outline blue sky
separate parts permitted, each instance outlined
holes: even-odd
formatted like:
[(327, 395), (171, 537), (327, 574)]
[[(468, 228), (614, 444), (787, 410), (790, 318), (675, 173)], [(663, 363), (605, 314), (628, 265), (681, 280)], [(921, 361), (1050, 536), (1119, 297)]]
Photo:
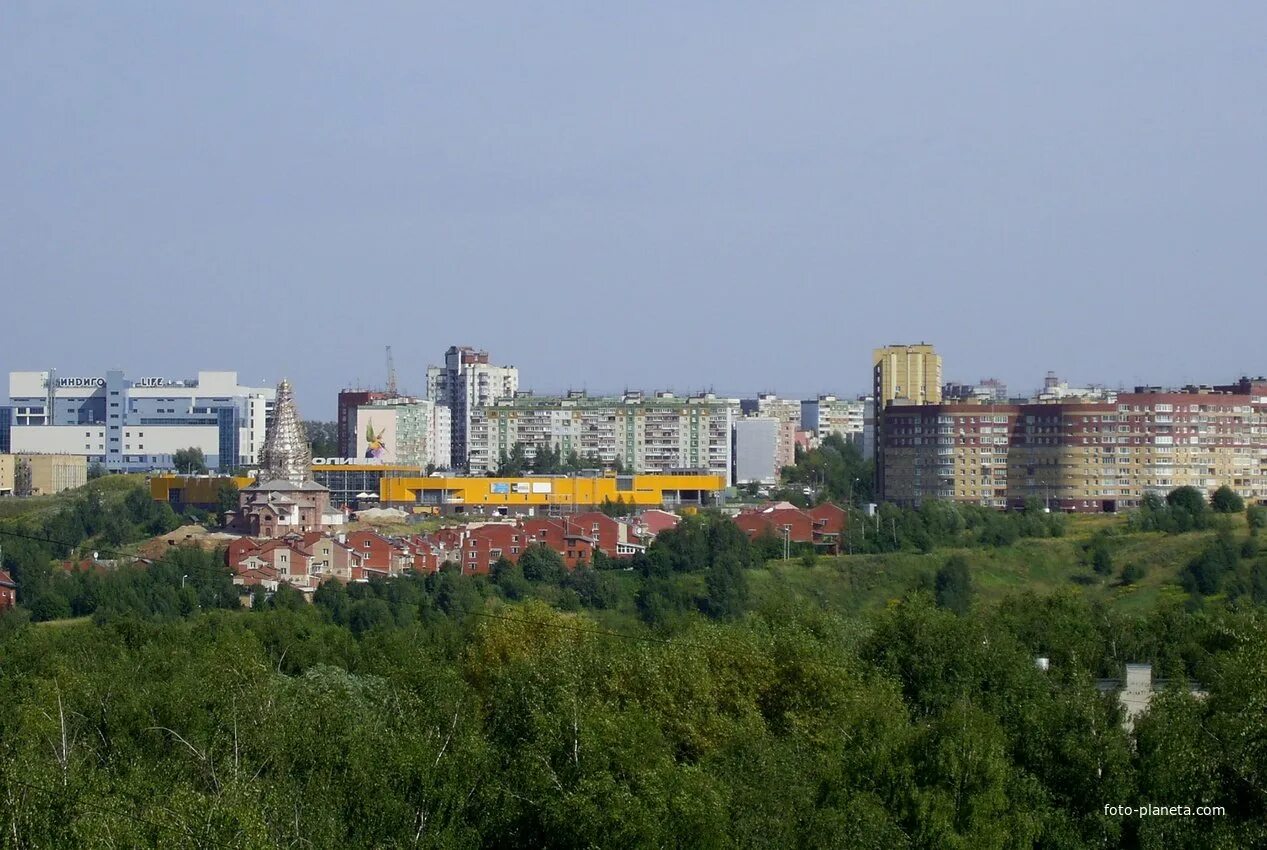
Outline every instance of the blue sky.
[(843, 3), (265, 4), (56, 3), (15, 0), (0, 11), (0, 272), (8, 298), (0, 368), (183, 376), (204, 368), (235, 368), (248, 380), (292, 378), (305, 415), (331, 417), (339, 386), (382, 382), (384, 344), (393, 345), (403, 386), (421, 390), (425, 367), (453, 343), (485, 347), (537, 389), (710, 388), (729, 393), (861, 392), (869, 383), (869, 349), (881, 343), (928, 340), (941, 350), (948, 380), (999, 376), (1016, 391), (1036, 387), (1050, 368), (1078, 383), (1204, 383), (1267, 370), (1261, 323), (1267, 312), (1267, 5), (1260, 2)]

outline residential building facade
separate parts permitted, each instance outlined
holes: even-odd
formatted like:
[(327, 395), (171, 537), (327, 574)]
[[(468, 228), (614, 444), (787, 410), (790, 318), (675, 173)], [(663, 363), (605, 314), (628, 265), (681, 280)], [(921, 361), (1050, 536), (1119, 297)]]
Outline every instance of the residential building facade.
[(932, 346), (926, 343), (911, 345), (891, 345), (873, 350), (872, 362), (873, 396), (875, 408), (875, 480), (877, 492), (885, 492), (886, 457), (879, 449), (885, 442), (884, 426), (886, 409), (892, 404), (913, 405), (926, 405), (939, 404), (942, 400), (942, 362)]
[(357, 458), (356, 447), (358, 429), (357, 410), (361, 407), (396, 398), (396, 394), (380, 390), (344, 389), (338, 393), (337, 422), (337, 447), (340, 458)]
[(502, 455), (511, 453), (516, 443), (522, 443), (530, 459), (543, 447), (566, 454), (575, 451), (581, 458), (594, 458), (603, 466), (619, 464), (632, 473), (666, 473), (691, 470), (726, 476), (729, 481), (731, 470), (732, 401), (707, 394), (680, 397), (663, 391), (648, 396), (636, 391), (617, 397), (591, 397), (578, 391), (561, 397), (540, 397), (525, 395), (495, 401), (474, 411), (470, 426), (469, 469), (475, 475), (496, 471)]
[(819, 395), (816, 399), (801, 401), (801, 427), (811, 432), (815, 440), (819, 442), (833, 434), (838, 435), (850, 442), (855, 442), (862, 450), (866, 427), (867, 399), (842, 399), (832, 395)]
[(932, 345), (921, 343), (912, 345), (893, 345), (875, 349), (873, 353), (873, 396), (879, 409), (883, 410), (889, 403), (897, 399), (903, 399), (913, 404), (938, 404), (942, 399), (942, 360)]
[(362, 461), (413, 466), (424, 468), (447, 469), (451, 462), (451, 416), (449, 408), (430, 400), (402, 397), (383, 400), (357, 408), (355, 437), (352, 456)]
[(513, 366), (499, 366), (491, 364), (488, 352), (464, 346), (451, 346), (446, 352), (444, 365), (427, 367), (427, 399), (450, 410), (450, 468), (463, 471), (469, 467), (469, 433), (474, 412), (498, 399), (513, 398), (519, 387), (518, 369)]
[(87, 461), (83, 456), (68, 454), (22, 454), (18, 455), (0, 455), (0, 494), (11, 494), (17, 496), (30, 496), (49, 495), (84, 486), (87, 482)]
[(883, 455), (886, 472), (883, 499), (914, 506), (931, 497), (1014, 509), (1036, 499), (1052, 509), (1071, 511), (1112, 511), (1137, 506), (1148, 493), (1162, 495), (1179, 486), (1192, 486), (1208, 494), (1225, 484), (1249, 501), (1267, 502), (1267, 379), (1247, 379), (1225, 387), (1192, 387), (1171, 391), (1141, 387), (1130, 393), (1115, 393), (1112, 401), (1090, 398), (1012, 405), (969, 404), (891, 405), (885, 412)]
[(802, 401), (795, 399), (783, 399), (772, 393), (760, 393), (755, 399), (741, 400), (739, 409), (744, 417), (772, 418), (780, 422), (780, 427), (777, 435), (776, 464), (779, 469), (795, 462), (796, 432), (802, 428)]
[(770, 417), (753, 416), (740, 419), (734, 423), (734, 484), (773, 484), (778, 483), (782, 467), (793, 463), (780, 455), (781, 430), (793, 427), (789, 423)]

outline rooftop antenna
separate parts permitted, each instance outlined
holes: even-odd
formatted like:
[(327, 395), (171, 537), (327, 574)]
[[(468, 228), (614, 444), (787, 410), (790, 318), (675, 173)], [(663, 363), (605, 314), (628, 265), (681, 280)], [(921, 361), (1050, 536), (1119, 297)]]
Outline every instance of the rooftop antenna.
[(386, 391), (389, 396), (394, 397), (397, 395), (397, 379), (391, 345), (386, 345), (387, 380)]

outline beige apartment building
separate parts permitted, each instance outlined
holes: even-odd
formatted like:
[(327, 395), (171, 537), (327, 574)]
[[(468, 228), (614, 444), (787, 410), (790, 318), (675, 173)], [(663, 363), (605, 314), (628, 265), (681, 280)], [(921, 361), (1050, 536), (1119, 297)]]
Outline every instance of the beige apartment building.
[(1008, 505), (1008, 452), (1011, 433), (1019, 412), (1015, 406), (963, 403), (930, 405), (893, 405), (886, 409), (882, 450), (884, 466), (884, 499), (907, 506), (917, 506), (927, 500), (945, 500), (1002, 508)]
[(1250, 501), (1267, 502), (1267, 381), (1245, 381), (1224, 387), (1196, 387), (1170, 392), (1149, 388), (1120, 394), (1112, 401), (1089, 399), (1017, 405), (972, 404), (891, 406), (885, 413), (884, 460), (884, 499), (913, 506), (926, 499), (938, 498), (999, 507), (1021, 507), (1031, 498), (1065, 511), (1110, 511), (1137, 506), (1147, 493), (1164, 494), (1179, 486), (1193, 486), (1208, 494), (1225, 484)]
[(893, 345), (873, 350), (873, 391), (878, 410), (882, 410), (894, 399), (904, 399), (913, 404), (936, 404), (942, 402), (942, 360), (932, 345), (921, 343), (913, 345)]
[(941, 404), (942, 398), (942, 363), (933, 346), (926, 343), (911, 345), (891, 345), (873, 350), (873, 396), (875, 405), (876, 439), (875, 475), (877, 492), (887, 492), (886, 477), (888, 473), (887, 458), (881, 447), (885, 445), (885, 409), (891, 405), (916, 406)]
[(10, 454), (0, 454), (0, 495), (10, 495), (13, 493), (15, 480), (15, 457)]
[(4, 483), (10, 483), (10, 492), (18, 496), (48, 495), (83, 486), (87, 483), (87, 458), (82, 455), (55, 454), (0, 455), (0, 492), (4, 492)]

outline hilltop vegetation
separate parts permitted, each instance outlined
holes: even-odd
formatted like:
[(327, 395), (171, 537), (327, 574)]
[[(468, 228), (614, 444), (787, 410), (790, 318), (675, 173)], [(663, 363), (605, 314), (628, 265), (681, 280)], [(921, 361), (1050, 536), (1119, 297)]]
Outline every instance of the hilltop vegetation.
[[(49, 630), (5, 619), (0, 637), (0, 831), (17, 846), (431, 846), (948, 847), (1255, 846), (1267, 840), (1267, 801), (1255, 777), (1262, 762), (1263, 716), (1251, 708), (1267, 698), (1267, 669), (1267, 623), (1260, 609), (1187, 614), (1170, 606), (1141, 617), (1111, 615), (1074, 594), (1017, 597), (962, 617), (939, 609), (922, 593), (861, 618), (781, 608), (722, 622), (692, 614), (669, 641), (650, 631), (615, 632), (533, 601), (506, 604), (475, 581), (447, 574), (360, 586), (309, 606), (284, 593), (260, 612), (214, 611), (173, 617), (99, 616), (96, 622)], [(1167, 692), (1129, 736), (1115, 702), (1098, 693), (1092, 678), (1103, 663), (1148, 658), (1172, 676), (1196, 675), (1212, 694), (1204, 702)], [(1224, 818), (1108, 817), (1104, 805), (1137, 799), (1228, 807)], [(1053, 659), (1050, 672), (1035, 668), (1038, 653)]]
[[(12, 846), (345, 847), (611, 846), (924, 848), (1260, 846), (1267, 842), (1267, 795), (1258, 779), (1267, 740), (1267, 575), (1256, 513), (1221, 514), (1183, 495), (1128, 518), (1064, 518), (1036, 509), (1008, 516), (965, 509), (881, 510), (870, 552), (770, 559), (780, 541), (749, 540), (727, 518), (707, 512), (687, 519), (639, 557), (566, 571), (558, 554), (541, 547), (478, 578), (451, 571), (350, 585), (324, 583), (310, 606), (288, 586), (244, 611), (219, 553), (175, 546), (155, 564), (104, 572), (51, 570), (50, 561), (116, 534), (126, 542), (179, 520), (167, 509), (118, 484), (121, 492), (76, 494), (4, 523), (6, 563), (20, 580), (24, 608), (0, 618), (0, 830)], [(1117, 701), (1096, 689), (1096, 677), (1118, 676), (1127, 662), (1148, 662), (1174, 683), (1128, 734)], [(1138, 802), (1225, 806), (1225, 816), (1144, 819), (1108, 815), (1103, 806)], [(1209, 698), (1189, 697), (1185, 681), (1200, 681)]]

